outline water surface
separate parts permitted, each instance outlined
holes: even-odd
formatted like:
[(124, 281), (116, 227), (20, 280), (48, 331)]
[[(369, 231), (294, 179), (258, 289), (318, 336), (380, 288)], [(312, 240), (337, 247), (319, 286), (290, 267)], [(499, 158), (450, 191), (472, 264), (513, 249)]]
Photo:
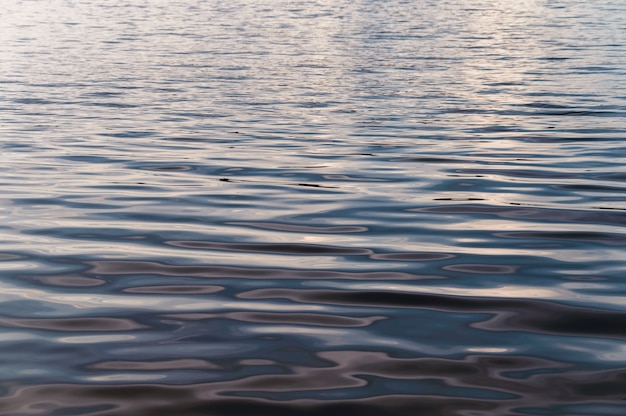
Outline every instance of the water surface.
[(0, 414), (14, 416), (296, 415), (483, 416), (491, 415), (622, 416), (626, 410), (626, 261), (626, 144), (626, 4), (616, 0), (463, 0), (459, 1), (345, 0), (121, 1), (17, 0), (0, 8), (0, 218)]

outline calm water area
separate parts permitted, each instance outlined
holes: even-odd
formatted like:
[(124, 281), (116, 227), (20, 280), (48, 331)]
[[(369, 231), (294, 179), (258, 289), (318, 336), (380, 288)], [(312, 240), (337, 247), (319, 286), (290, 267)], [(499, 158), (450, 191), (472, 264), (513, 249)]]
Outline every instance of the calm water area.
[(612, 0), (0, 0), (0, 416), (625, 416), (626, 400), (626, 1)]

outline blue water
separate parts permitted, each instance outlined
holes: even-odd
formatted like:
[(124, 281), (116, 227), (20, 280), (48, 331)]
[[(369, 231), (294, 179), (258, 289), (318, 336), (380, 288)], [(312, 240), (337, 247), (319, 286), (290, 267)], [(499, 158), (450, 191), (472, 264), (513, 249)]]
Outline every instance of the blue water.
[(621, 0), (229, 0), (17, 0), (3, 2), (0, 12), (0, 415), (201, 416), (379, 416), (624, 416), (626, 409), (626, 4)]

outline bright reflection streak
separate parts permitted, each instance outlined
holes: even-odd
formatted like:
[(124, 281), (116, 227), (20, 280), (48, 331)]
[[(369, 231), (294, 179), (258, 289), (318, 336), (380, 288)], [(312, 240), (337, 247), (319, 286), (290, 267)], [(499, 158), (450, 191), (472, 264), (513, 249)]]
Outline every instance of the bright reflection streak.
[(131, 382), (147, 381), (163, 379), (167, 377), (166, 375), (156, 374), (147, 374), (115, 374), (96, 376), (85, 377), (84, 379), (89, 381), (102, 382), (122, 381)]
[(467, 351), (473, 352), (486, 353), (503, 353), (512, 352), (515, 350), (512, 348), (508, 348), (476, 347), (469, 347), (468, 346)]
[(179, 311), (195, 311), (200, 310), (204, 312), (211, 311), (238, 310), (282, 312), (321, 311), (337, 311), (341, 309), (321, 305), (303, 304), (290, 305), (267, 302), (249, 301), (236, 302), (219, 300), (208, 300), (209, 296), (204, 296), (202, 301), (198, 302), (199, 297), (169, 296), (136, 296), (120, 296), (99, 294), (95, 295), (84, 295), (72, 294), (54, 295), (40, 290), (20, 288), (3, 283), (0, 301), (10, 301), (27, 299), (37, 301), (44, 305), (57, 304), (70, 309), (58, 308), (54, 311), (45, 312), (51, 316), (75, 315), (74, 309), (108, 309), (112, 308), (166, 311), (170, 312)]
[(74, 344), (72, 343), (83, 344), (87, 344), (109, 342), (127, 341), (132, 340), (138, 338), (134, 335), (112, 334), (106, 335), (94, 335), (74, 336), (62, 337), (55, 339), (60, 342)]

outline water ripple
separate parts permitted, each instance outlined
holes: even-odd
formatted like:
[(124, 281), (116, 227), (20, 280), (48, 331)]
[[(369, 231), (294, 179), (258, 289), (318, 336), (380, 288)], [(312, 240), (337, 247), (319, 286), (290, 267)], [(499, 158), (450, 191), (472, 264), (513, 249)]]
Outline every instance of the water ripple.
[(626, 378), (624, 257), (626, 216), (624, 160), (626, 36), (624, 3), (616, 0), (498, 0), (384, 1), (262, 0), (147, 2), (142, 0), (5, 2), (0, 9), (1, 96), (0, 101), (0, 218), (0, 415), (99, 416), (375, 415), (492, 416), (624, 416)]

